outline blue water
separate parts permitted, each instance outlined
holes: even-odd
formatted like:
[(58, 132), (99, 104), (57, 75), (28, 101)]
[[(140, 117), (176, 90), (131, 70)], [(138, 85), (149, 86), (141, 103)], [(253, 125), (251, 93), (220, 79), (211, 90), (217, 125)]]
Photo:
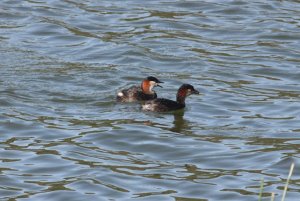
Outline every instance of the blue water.
[[(264, 178), (263, 200), (270, 200), (271, 193), (275, 192), (275, 199), (280, 201), (291, 163), (296, 163), (285, 201), (298, 200), (300, 190), (299, 127), (300, 73), (300, 4), (296, 1), (165, 1), (82, 1), (74, 0), (60, 1), (56, 0), (20, 1), (5, 0), (0, 2), (0, 189), (0, 200), (20, 201), (31, 200), (170, 200), (174, 201), (215, 200), (241, 201), (258, 200), (260, 181)], [(178, 87), (183, 83), (192, 84), (202, 95), (187, 97), (187, 106), (183, 112), (165, 113), (142, 112), (139, 104), (119, 104), (114, 101), (118, 90), (134, 85), (139, 85), (142, 79), (150, 75), (164, 81), (163, 88), (155, 88), (159, 97), (174, 99)]]

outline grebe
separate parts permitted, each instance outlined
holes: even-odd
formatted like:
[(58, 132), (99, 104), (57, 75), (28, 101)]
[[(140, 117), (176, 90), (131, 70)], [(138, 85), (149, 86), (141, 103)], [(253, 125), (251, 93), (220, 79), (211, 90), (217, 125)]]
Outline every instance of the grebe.
[(133, 86), (127, 89), (121, 90), (123, 91), (118, 92), (117, 97), (117, 101), (122, 102), (132, 102), (141, 101), (152, 100), (158, 97), (155, 91), (153, 90), (152, 89), (157, 86), (162, 87), (159, 83), (163, 83), (156, 78), (152, 76), (150, 76), (145, 79), (142, 82), (140, 87), (136, 86)]
[(183, 84), (178, 90), (177, 94), (176, 101), (171, 100), (162, 98), (158, 98), (153, 100), (147, 101), (142, 105), (142, 110), (148, 111), (163, 112), (171, 111), (181, 109), (185, 107), (185, 101), (186, 97), (192, 94), (199, 94), (199, 91), (195, 90), (193, 86), (189, 84)]

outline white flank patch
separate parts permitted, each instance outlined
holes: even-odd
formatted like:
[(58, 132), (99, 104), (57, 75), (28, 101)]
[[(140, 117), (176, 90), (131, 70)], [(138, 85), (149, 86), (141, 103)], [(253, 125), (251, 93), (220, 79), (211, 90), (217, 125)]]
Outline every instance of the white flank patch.
[(149, 111), (153, 111), (154, 107), (152, 104), (144, 104), (143, 106), (142, 104), (142, 109), (145, 110)]
[(121, 97), (125, 95), (121, 92), (118, 92), (117, 96)]

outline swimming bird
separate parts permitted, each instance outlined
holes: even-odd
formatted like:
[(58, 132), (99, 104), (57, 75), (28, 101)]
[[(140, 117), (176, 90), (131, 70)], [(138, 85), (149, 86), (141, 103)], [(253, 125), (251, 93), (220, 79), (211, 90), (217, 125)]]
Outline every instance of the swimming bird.
[(198, 92), (192, 85), (188, 84), (185, 84), (181, 85), (177, 92), (176, 101), (171, 100), (163, 98), (158, 98), (153, 100), (147, 101), (142, 105), (142, 110), (147, 111), (164, 112), (182, 109), (183, 108), (185, 107), (185, 101), (186, 97), (192, 94), (199, 94), (199, 90)]
[(116, 96), (117, 101), (122, 102), (131, 102), (142, 101), (151, 100), (157, 98), (157, 93), (152, 89), (157, 86), (162, 87), (162, 86), (158, 84), (163, 83), (163, 82), (152, 76), (150, 76), (143, 80), (140, 87), (138, 86), (133, 86), (127, 89), (125, 89), (117, 93), (117, 98)]

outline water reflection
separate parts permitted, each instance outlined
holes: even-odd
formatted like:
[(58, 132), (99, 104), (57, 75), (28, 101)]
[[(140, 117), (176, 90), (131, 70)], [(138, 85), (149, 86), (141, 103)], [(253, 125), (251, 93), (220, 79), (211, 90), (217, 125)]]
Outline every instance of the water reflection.
[[(148, 1), (131, 3), (104, 1), (35, 1), (0, 1), (0, 10), (3, 14), (0, 29), (0, 107), (2, 112), (0, 116), (1, 176), (0, 200), (96, 200), (100, 198), (114, 200), (131, 200), (137, 198), (152, 200), (257, 200), (260, 179), (265, 176), (266, 192), (281, 193), (290, 163), (294, 162), (299, 170), (299, 75), (299, 15), (300, 5), (294, 1), (229, 1), (225, 3), (169, 1)], [(146, 74), (157, 74), (171, 84), (159, 91), (161, 96), (173, 99), (175, 94), (167, 90), (183, 82), (197, 83), (204, 95), (199, 102), (190, 100), (192, 111), (188, 109), (165, 114), (143, 113), (137, 104), (116, 105), (112, 103), (116, 90), (133, 83)], [(287, 200), (298, 200), (300, 189), (298, 182), (299, 171), (294, 172)]]
[(190, 129), (188, 121), (184, 119), (184, 110), (179, 110), (181, 111), (177, 111), (173, 113), (174, 118), (173, 123), (173, 127), (170, 128), (170, 131), (180, 133), (184, 130), (188, 130)]

